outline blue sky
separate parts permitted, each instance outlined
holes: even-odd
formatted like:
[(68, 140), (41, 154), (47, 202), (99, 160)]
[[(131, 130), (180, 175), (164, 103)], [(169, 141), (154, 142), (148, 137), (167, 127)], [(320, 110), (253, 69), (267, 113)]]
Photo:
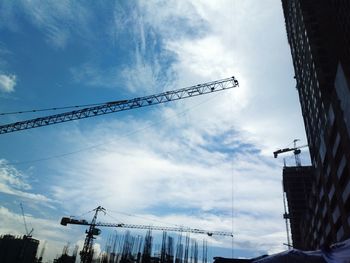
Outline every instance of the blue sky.
[[(178, 225), (215, 230), (234, 231), (234, 255), (246, 257), (281, 251), (286, 240), (285, 227), (282, 219), (283, 209), (281, 181), (282, 159), (273, 159), (272, 151), (286, 147), (296, 138), (306, 143), (280, 1), (276, 0), (224, 1), (87, 1), (0, 1), (0, 113), (7, 112), (100, 102), (138, 97), (228, 77), (234, 75), (241, 84), (239, 88), (211, 95), (89, 119), (8, 134), (0, 135), (0, 203), (1, 233), (24, 234), (24, 229), (21, 217), (19, 203), (24, 205), (28, 222), (34, 227), (34, 238), (48, 241), (46, 257), (50, 258), (59, 253), (66, 242), (82, 244), (85, 232), (79, 227), (60, 227), (59, 222), (62, 216), (83, 214), (99, 205), (108, 209), (113, 217), (125, 223)], [(231, 256), (232, 242), (231, 238), (209, 238), (213, 256)], [(40, 115), (0, 115), (0, 123), (4, 124)], [(104, 235), (96, 243), (102, 247), (109, 230), (104, 230)], [(304, 152), (303, 162), (308, 163), (308, 155)], [(292, 164), (293, 159), (286, 154), (287, 162)], [(101, 221), (114, 221), (101, 215)], [(120, 212), (136, 215), (127, 217)]]

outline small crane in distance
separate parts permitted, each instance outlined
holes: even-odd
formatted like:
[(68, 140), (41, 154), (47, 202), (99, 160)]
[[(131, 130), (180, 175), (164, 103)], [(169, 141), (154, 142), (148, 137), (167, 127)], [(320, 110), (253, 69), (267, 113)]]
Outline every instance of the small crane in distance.
[[(209, 82), (185, 88), (164, 92), (157, 94), (126, 100), (114, 101), (97, 104), (90, 104), (90, 107), (86, 107), (81, 109), (61, 113), (17, 122), (3, 125), (0, 125), (0, 134), (2, 134), (29, 129), (60, 123), (97, 116), (117, 112), (139, 108), (168, 102), (202, 95), (215, 92), (238, 87), (239, 84), (235, 77), (231, 77), (225, 79)], [(27, 112), (38, 112), (42, 111), (85, 107), (84, 106), (73, 106), (57, 108), (45, 109), (7, 113), (0, 113), (0, 115), (17, 114)]]
[(274, 158), (277, 158), (279, 154), (287, 152), (293, 151), (295, 159), (296, 166), (301, 166), (300, 154), (301, 152), (300, 148), (308, 147), (308, 145), (298, 146), (296, 146), (296, 142), (300, 140), (298, 139), (294, 139), (293, 141), (294, 147), (292, 148), (287, 148), (276, 150), (278, 151), (273, 152)]
[(90, 224), (87, 220), (74, 219), (67, 217), (63, 217), (61, 220), (61, 225), (66, 226), (69, 224), (80, 225), (84, 225), (89, 226), (89, 230), (86, 230), (86, 236), (83, 248), (80, 254), (82, 263), (89, 263), (92, 261), (93, 253), (93, 242), (94, 236), (99, 235), (102, 231), (95, 226), (108, 227), (124, 228), (135, 229), (141, 229), (156, 230), (176, 232), (183, 232), (201, 234), (205, 234), (209, 236), (217, 235), (220, 236), (228, 236), (232, 237), (234, 235), (230, 232), (218, 231), (210, 231), (197, 229), (177, 227), (164, 227), (160, 226), (138, 225), (134, 224), (114, 223), (107, 223), (97, 222), (97, 216), (99, 212), (107, 213), (104, 207), (99, 206), (94, 209), (95, 213)]
[(22, 203), (20, 203), (21, 210), (24, 224), (25, 229), (26, 233), (26, 237), (31, 238), (32, 236), (32, 234), (34, 230), (33, 227), (29, 232), (28, 230), (26, 222), (25, 217), (24, 211)]
[(19, 252), (18, 259), (20, 260), (16, 262), (25, 262), (26, 260), (26, 251), (28, 247), (29, 243), (32, 239), (32, 234), (34, 230), (33, 227), (29, 232), (28, 230), (27, 223), (26, 223), (24, 211), (22, 203), (20, 203), (21, 211), (23, 219), (25, 229), (26, 233), (23, 237), (23, 244)]
[[(296, 143), (300, 140), (298, 139), (294, 139), (293, 142), (293, 148), (288, 148), (280, 149), (274, 152), (273, 151), (274, 158), (277, 158), (279, 154), (287, 152), (293, 151), (295, 159), (296, 167), (300, 167), (301, 165), (300, 155), (301, 151), (300, 148), (308, 147), (308, 145), (299, 146), (297, 147)], [(289, 214), (287, 213), (286, 198), (286, 194), (284, 190), (283, 193), (283, 198), (284, 212), (283, 217), (285, 220), (286, 229), (287, 237), (287, 243), (288, 249), (291, 249), (292, 246), (291, 246), (289, 230), (289, 226), (288, 222), (289, 218)], [(284, 167), (286, 167), (286, 163), (284, 159)]]

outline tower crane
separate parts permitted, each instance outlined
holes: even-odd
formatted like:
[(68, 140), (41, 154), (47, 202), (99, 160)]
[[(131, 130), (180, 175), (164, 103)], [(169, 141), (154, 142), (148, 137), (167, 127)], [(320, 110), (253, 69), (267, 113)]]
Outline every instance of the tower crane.
[[(292, 148), (288, 148), (280, 149), (274, 152), (273, 151), (274, 158), (277, 158), (279, 154), (287, 152), (293, 151), (295, 159), (296, 166), (299, 167), (301, 166), (300, 154), (301, 152), (300, 148), (308, 147), (308, 145), (298, 146), (295, 144), (300, 140), (298, 139), (294, 139), (293, 142), (294, 147)], [(287, 211), (286, 200), (286, 194), (284, 190), (283, 191), (283, 198), (284, 212), (283, 217), (285, 220), (286, 229), (287, 237), (287, 243), (288, 249), (291, 249), (290, 235), (288, 222), (289, 218), (289, 215)], [(286, 166), (286, 163), (284, 163), (284, 166)]]
[[(36, 118), (3, 125), (0, 126), (0, 134), (3, 134), (18, 131), (50, 125), (65, 122), (81, 119), (117, 112), (149, 106), (197, 96), (233, 88), (239, 86), (238, 81), (233, 77), (218, 80), (180, 89), (164, 92), (157, 94), (125, 100), (114, 101), (98, 104), (90, 104), (94, 106), (85, 107), (89, 105), (81, 106), (77, 106), (57, 108), (47, 109), (45, 110), (54, 110), (70, 108), (82, 108), (82, 109)], [(40, 110), (24, 111), (27, 112), (34, 112), (45, 111), (44, 109)], [(11, 114), (9, 113), (2, 113), (1, 115)], [(15, 112), (18, 113), (25, 113), (23, 112)]]
[(296, 166), (301, 166), (300, 154), (301, 152), (300, 148), (308, 147), (308, 145), (298, 146), (296, 146), (296, 142), (300, 140), (298, 139), (294, 139), (296, 140), (293, 140), (294, 147), (292, 148), (288, 148), (280, 149), (274, 152), (273, 151), (274, 158), (277, 158), (279, 154), (287, 152), (293, 151), (295, 159)]
[(21, 210), (24, 224), (25, 229), (26, 233), (26, 237), (31, 238), (32, 236), (32, 234), (34, 230), (33, 228), (29, 231), (28, 232), (28, 228), (26, 223), (24, 211), (22, 203), (20, 203)]
[(107, 223), (97, 222), (97, 216), (99, 212), (107, 213), (103, 207), (99, 206), (94, 209), (95, 213), (91, 222), (90, 223), (86, 220), (82, 219), (74, 219), (67, 217), (63, 217), (61, 220), (61, 225), (66, 226), (69, 224), (78, 225), (84, 225), (89, 226), (89, 230), (86, 230), (86, 236), (83, 249), (80, 253), (82, 263), (89, 263), (92, 261), (93, 253), (93, 242), (94, 236), (101, 234), (101, 229), (96, 228), (97, 226), (102, 227), (114, 227), (119, 228), (140, 229), (157, 230), (175, 232), (184, 232), (200, 234), (205, 234), (209, 236), (217, 235), (220, 236), (233, 236), (233, 234), (229, 232), (219, 231), (209, 231), (205, 230), (188, 228), (176, 227), (164, 227), (160, 226), (140, 225), (135, 224), (113, 223)]

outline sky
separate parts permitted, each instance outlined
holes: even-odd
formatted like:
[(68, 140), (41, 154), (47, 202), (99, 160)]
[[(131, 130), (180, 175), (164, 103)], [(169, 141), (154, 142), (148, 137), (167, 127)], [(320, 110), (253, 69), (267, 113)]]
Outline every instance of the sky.
[[(0, 113), (95, 103), (139, 97), (194, 85), (233, 76), (239, 81), (239, 88), (164, 104), (34, 129), (0, 135), (0, 234), (25, 235), (20, 203), (24, 208), (28, 228), (34, 228), (33, 237), (46, 244), (45, 257), (48, 261), (60, 253), (66, 243), (83, 245), (85, 228), (80, 226), (63, 226), (59, 224), (61, 217), (70, 216), (91, 220), (93, 209), (100, 205), (107, 209), (107, 215), (99, 214), (99, 221), (104, 222), (188, 227), (233, 232), (234, 237), (207, 237), (210, 256), (252, 257), (286, 250), (286, 231), (283, 219), (282, 180), (283, 157), (288, 165), (293, 165), (293, 157), (290, 153), (274, 160), (272, 152), (278, 149), (292, 146), (293, 139), (300, 139), (299, 145), (307, 144), (286, 34), (282, 8), (279, 0), (240, 0), (98, 1), (13, 1), (1, 0), (0, 5)], [(0, 125), (40, 116), (32, 113), (0, 115)], [(109, 234), (114, 230), (102, 228), (102, 235), (96, 239), (96, 250), (101, 251)], [(309, 164), (308, 154), (303, 147), (302, 164)], [(192, 235), (200, 240), (204, 237)]]

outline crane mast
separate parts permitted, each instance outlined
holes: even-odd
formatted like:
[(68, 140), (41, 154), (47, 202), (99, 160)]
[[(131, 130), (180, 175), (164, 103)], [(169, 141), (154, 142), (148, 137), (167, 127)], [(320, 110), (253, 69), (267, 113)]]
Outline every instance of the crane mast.
[(0, 126), (0, 134), (3, 134), (18, 131), (50, 125), (65, 122), (97, 116), (117, 112), (139, 108), (168, 102), (202, 95), (209, 93), (225, 90), (239, 86), (238, 81), (233, 77), (224, 79), (205, 83), (185, 88), (164, 92), (157, 94), (126, 100), (115, 101), (99, 104), (96, 106), (83, 108), (83, 109), (66, 112), (32, 119), (17, 122), (3, 125)]
[(94, 235), (98, 235), (100, 232), (100, 230), (96, 228), (95, 229), (96, 225), (97, 216), (100, 211), (105, 212), (104, 208), (100, 206), (97, 207), (97, 208), (93, 210), (95, 213), (93, 218), (90, 224), (89, 225), (89, 230), (86, 230), (86, 234), (87, 234), (85, 239), (83, 248), (81, 252), (80, 251), (81, 261), (83, 263), (88, 263), (92, 262), (93, 254), (93, 243)]

